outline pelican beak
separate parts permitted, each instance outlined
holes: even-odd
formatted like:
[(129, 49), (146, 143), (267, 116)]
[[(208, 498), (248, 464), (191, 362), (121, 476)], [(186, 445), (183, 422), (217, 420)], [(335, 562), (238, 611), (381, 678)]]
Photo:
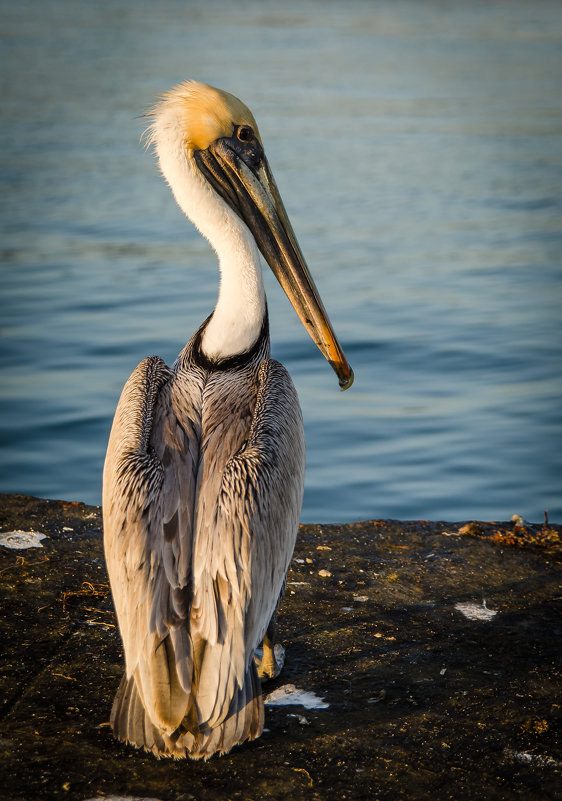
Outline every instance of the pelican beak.
[(337, 375), (341, 389), (345, 390), (352, 385), (354, 376), (336, 336), (300, 249), (260, 143), (254, 135), (249, 141), (240, 141), (236, 134), (231, 137), (223, 137), (214, 141), (207, 149), (194, 151), (193, 156), (200, 171), (210, 184), (241, 218), (251, 231), (261, 252), (286, 294), (309, 334)]

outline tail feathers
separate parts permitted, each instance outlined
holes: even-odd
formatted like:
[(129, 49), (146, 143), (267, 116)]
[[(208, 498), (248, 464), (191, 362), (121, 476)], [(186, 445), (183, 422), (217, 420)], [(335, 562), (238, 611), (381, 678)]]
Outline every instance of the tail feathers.
[(134, 677), (128, 678), (124, 674), (114, 700), (110, 720), (115, 738), (151, 752), (159, 757), (207, 759), (216, 753), (227, 754), (235, 745), (260, 737), (264, 726), (264, 710), (260, 683), (253, 659), (247, 670), (243, 687), (238, 690), (231, 704), (229, 712), (224, 721), (215, 728), (201, 727), (193, 720), (193, 714), (186, 716), (178, 728), (171, 734), (161, 730), (153, 724), (143, 705)]

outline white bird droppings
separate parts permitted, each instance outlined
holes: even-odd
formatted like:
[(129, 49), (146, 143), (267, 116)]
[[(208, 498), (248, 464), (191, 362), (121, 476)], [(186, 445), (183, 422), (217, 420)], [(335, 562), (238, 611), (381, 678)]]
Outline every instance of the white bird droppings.
[(461, 612), (464, 616), (470, 620), (484, 622), (488, 622), (498, 613), (496, 611), (488, 609), (484, 600), (482, 605), (468, 602), (464, 603), (458, 603), (455, 605), (455, 609)]
[(0, 533), (0, 545), (12, 549), (42, 548), (41, 540), (46, 538), (46, 535), (35, 531), (24, 531), (18, 530), (16, 531), (6, 532)]
[(297, 688), (292, 684), (288, 684), (280, 687), (268, 694), (264, 699), (264, 703), (271, 706), (300, 705), (308, 709), (324, 709), (329, 707), (329, 704), (319, 697), (313, 692), (305, 691)]

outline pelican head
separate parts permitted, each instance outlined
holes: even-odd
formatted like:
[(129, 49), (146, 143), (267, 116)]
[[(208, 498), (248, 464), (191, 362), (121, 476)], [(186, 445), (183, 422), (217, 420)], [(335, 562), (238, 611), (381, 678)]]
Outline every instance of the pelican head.
[(307, 331), (336, 373), (341, 389), (347, 389), (353, 383), (353, 373), (334, 332), (297, 241), (266, 158), (256, 121), (248, 108), (233, 95), (201, 83), (188, 81), (167, 92), (149, 114), (153, 121), (148, 133), (148, 142), (154, 144), (161, 168), (180, 206), (188, 216), (217, 249), (217, 214), (222, 215), (221, 228), (231, 232), (241, 223), (251, 234), (263, 256), (284, 290)]

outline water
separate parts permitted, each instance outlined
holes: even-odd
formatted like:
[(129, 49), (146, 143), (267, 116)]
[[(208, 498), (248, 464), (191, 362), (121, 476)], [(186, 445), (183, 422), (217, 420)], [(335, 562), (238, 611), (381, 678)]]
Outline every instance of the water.
[(562, 114), (562, 7), (559, 3), (323, 2), (177, 2), (39, 0), (5, 5), (2, 29), (1, 157), (2, 267), (0, 428), (3, 448), (0, 490), (100, 503), (102, 463), (112, 415), (124, 381), (141, 358), (155, 352), (170, 362), (212, 307), (217, 293), (213, 252), (182, 217), (139, 139), (144, 120), (137, 118), (158, 93), (191, 76), (241, 95), (257, 116), (270, 161), (302, 247), (356, 376), (355, 386), (344, 395), (271, 276), (267, 282), (274, 356), (285, 363), (297, 383), (306, 423), (308, 466), (303, 521), (343, 521), (377, 517), (448, 519), (504, 519), (517, 512), (530, 519), (562, 520), (561, 376)]

